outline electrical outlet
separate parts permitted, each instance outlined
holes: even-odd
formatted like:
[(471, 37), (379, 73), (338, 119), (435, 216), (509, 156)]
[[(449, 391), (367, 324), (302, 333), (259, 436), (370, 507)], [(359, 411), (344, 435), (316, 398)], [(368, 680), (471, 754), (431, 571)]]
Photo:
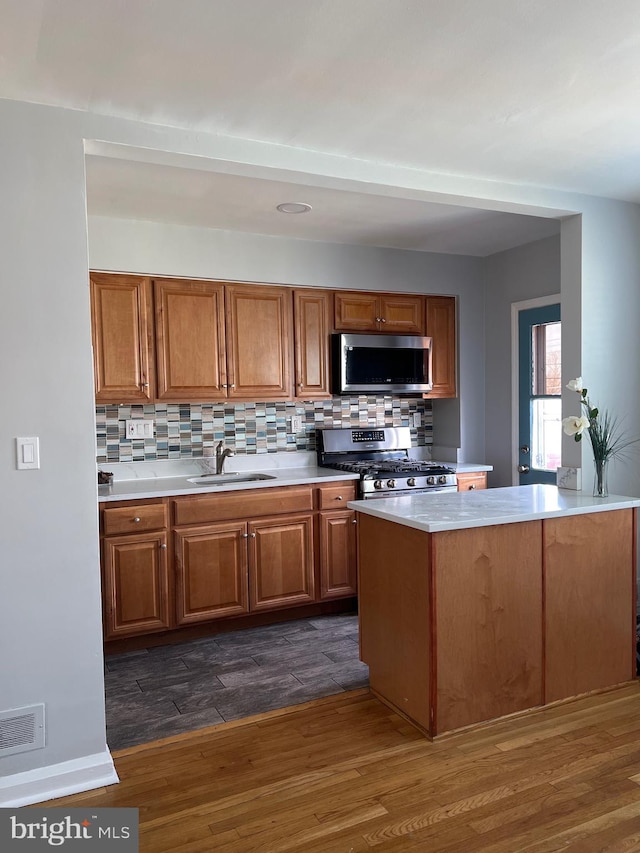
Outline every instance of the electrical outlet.
[(154, 434), (154, 419), (133, 419), (131, 420), (126, 420), (126, 437), (132, 439), (149, 438), (153, 438)]
[(298, 415), (293, 415), (291, 418), (291, 431), (294, 433), (300, 432), (302, 429), (302, 416)]
[(413, 426), (416, 427), (421, 427), (422, 425), (422, 416), (420, 412), (414, 412), (412, 417), (413, 419)]

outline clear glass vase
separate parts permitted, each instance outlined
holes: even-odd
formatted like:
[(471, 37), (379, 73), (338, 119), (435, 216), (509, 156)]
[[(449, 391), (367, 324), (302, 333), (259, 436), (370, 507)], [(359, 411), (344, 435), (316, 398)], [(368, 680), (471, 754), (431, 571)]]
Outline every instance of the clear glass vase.
[(603, 498), (608, 496), (608, 464), (606, 460), (594, 460), (594, 473), (593, 496)]

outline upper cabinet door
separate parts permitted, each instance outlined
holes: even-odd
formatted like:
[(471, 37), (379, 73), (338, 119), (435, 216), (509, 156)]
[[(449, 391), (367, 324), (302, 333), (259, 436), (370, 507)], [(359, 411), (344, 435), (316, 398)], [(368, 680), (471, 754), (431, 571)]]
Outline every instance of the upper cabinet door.
[(377, 331), (379, 325), (378, 321), (379, 317), (378, 295), (364, 292), (335, 292), (334, 297), (334, 328), (338, 331)]
[(389, 293), (376, 294), (368, 292), (336, 292), (334, 296), (334, 328), (338, 331), (351, 331), (356, 332), (377, 331), (398, 334), (424, 334), (425, 325), (424, 314), (424, 297)]
[(426, 296), (426, 334), (432, 337), (433, 344), (432, 357), (433, 384), (432, 391), (426, 396), (430, 398), (451, 398), (456, 396), (456, 302), (455, 297), (442, 296)]
[(154, 282), (155, 295), (158, 385), (157, 399), (176, 402), (189, 401), (211, 401), (227, 399), (226, 379), (224, 312), (224, 287), (219, 283), (173, 280), (158, 280)]
[(282, 287), (239, 284), (226, 286), (226, 306), (228, 397), (232, 399), (268, 400), (289, 398), (293, 396), (292, 366), (293, 314), (291, 289)]
[(151, 319), (151, 286), (148, 278), (122, 275), (91, 273), (90, 285), (96, 402), (147, 402), (153, 399), (155, 394), (153, 367), (153, 327)]
[(330, 398), (329, 377), (329, 357), (330, 305), (331, 293), (327, 291), (303, 290), (294, 290), (295, 396), (306, 399)]
[(382, 294), (380, 298), (380, 327), (381, 331), (403, 334), (423, 335), (425, 328), (425, 316), (424, 297), (420, 296)]

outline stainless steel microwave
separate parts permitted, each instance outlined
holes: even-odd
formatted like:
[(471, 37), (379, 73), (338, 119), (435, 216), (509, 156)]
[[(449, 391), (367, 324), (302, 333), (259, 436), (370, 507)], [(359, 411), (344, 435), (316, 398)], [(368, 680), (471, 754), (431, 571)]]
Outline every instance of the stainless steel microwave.
[(352, 334), (336, 333), (332, 336), (332, 391), (336, 394), (421, 394), (432, 390), (432, 338), (424, 336)]

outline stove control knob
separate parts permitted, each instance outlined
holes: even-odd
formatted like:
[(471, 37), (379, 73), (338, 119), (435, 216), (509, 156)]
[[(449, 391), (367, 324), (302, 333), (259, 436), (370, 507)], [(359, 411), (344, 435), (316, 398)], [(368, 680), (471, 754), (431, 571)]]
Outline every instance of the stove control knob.
[(416, 485), (416, 481), (414, 477), (411, 477), (407, 479), (407, 485), (411, 487), (412, 487)]
[(378, 490), (383, 488), (383, 484), (381, 480), (375, 480), (373, 486), (374, 484), (374, 489)]
[(428, 476), (426, 479), (426, 483), (429, 485), (435, 485), (436, 481), (436, 478), (433, 476)]
[(438, 482), (441, 484), (445, 484), (447, 483), (447, 479), (446, 475), (440, 475), (438, 478)]
[(396, 481), (393, 479), (391, 479), (387, 481), (387, 487), (391, 489), (395, 488), (396, 484)]

